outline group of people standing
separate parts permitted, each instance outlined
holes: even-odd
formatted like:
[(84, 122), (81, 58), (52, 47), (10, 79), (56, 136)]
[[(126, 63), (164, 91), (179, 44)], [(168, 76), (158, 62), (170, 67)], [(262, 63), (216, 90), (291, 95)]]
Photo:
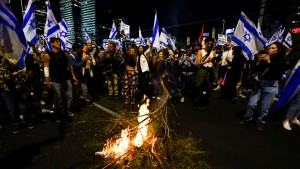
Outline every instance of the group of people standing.
[[(238, 123), (245, 124), (253, 120), (254, 110), (261, 99), (261, 106), (256, 121), (258, 131), (262, 131), (265, 119), (280, 87), (282, 76), (288, 69), (296, 65), (297, 59), (292, 53), (297, 53), (296, 47), (287, 57), (285, 47), (280, 43), (276, 42), (270, 45), (264, 52), (260, 52), (256, 55), (254, 60), (247, 61), (242, 53), (242, 48), (238, 46), (233, 46), (229, 43), (223, 46), (214, 46), (214, 38), (205, 38), (204, 44), (187, 45), (182, 49), (177, 48), (173, 50), (169, 46), (158, 51), (153, 47), (150, 40), (150, 46), (135, 46), (123, 40), (121, 49), (117, 49), (115, 42), (108, 42), (106, 50), (91, 43), (82, 45), (75, 43), (72, 47), (72, 51), (62, 51), (59, 38), (51, 38), (50, 42), (52, 49), (41, 52), (34, 50), (34, 56), (39, 56), (40, 60), (37, 67), (32, 75), (38, 76), (37, 80), (31, 81), (31, 86), (20, 91), (13, 88), (17, 77), (23, 75), (30, 77), (30, 61), (26, 65), (28, 70), (18, 70), (16, 65), (12, 63), (1, 55), (0, 74), (0, 87), (1, 95), (11, 116), (15, 134), (21, 129), (21, 112), (24, 116), (24, 120), (28, 128), (34, 127), (29, 114), (31, 106), (28, 90), (32, 91), (39, 101), (43, 100), (40, 87), (37, 83), (44, 82), (53, 104), (56, 120), (64, 126), (70, 117), (75, 116), (70, 107), (74, 99), (81, 99), (90, 107), (99, 94), (107, 92), (108, 97), (124, 96), (124, 104), (134, 104), (142, 102), (146, 98), (160, 99), (163, 94), (162, 81), (166, 79), (173, 85), (166, 85), (168, 90), (175, 91), (179, 102), (185, 102), (186, 98), (190, 97), (193, 103), (200, 111), (204, 111), (208, 108), (210, 101), (209, 96), (216, 82), (214, 90), (222, 92), (224, 99), (234, 103), (240, 93), (240, 84), (245, 85), (247, 79), (245, 73), (250, 77), (252, 73), (257, 72), (261, 75), (258, 89), (252, 91), (246, 110), (246, 113)], [(299, 93), (287, 113), (286, 119), (283, 123), (284, 129), (291, 130), (289, 121), (300, 126), (300, 122), (297, 118), (299, 114)], [(41, 76), (39, 71), (43, 72)]]

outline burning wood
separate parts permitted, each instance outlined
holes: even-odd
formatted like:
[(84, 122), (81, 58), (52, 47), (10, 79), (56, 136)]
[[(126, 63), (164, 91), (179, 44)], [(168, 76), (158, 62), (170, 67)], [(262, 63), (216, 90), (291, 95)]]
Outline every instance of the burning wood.
[(139, 107), (139, 111), (137, 119), (138, 123), (136, 123), (135, 115), (128, 118), (125, 118), (129, 115), (126, 111), (126, 116), (116, 116), (114, 125), (107, 128), (111, 131), (116, 126), (121, 126), (121, 128), (116, 127), (118, 132), (122, 130), (121, 135), (116, 138), (110, 139), (108, 140), (101, 151), (95, 153), (96, 155), (100, 155), (106, 159), (100, 162), (102, 169), (110, 167), (117, 168), (147, 168), (151, 169), (158, 168), (170, 168), (174, 169), (185, 168), (195, 168), (208, 169), (211, 167), (200, 158), (205, 153), (199, 150), (197, 146), (198, 141), (195, 141), (192, 137), (184, 138), (180, 138), (178, 137), (172, 138), (170, 134), (173, 130), (170, 129), (168, 125), (168, 120), (167, 113), (168, 115), (167, 102), (170, 97), (167, 95), (163, 95), (163, 97), (152, 106), (156, 109), (149, 111), (148, 107), (149, 105), (149, 100), (147, 100)]
[(111, 139), (110, 138), (104, 146), (103, 150), (99, 152), (96, 152), (95, 155), (100, 155), (106, 158), (116, 159), (117, 163), (121, 161), (125, 158), (125, 154), (130, 150), (135, 150), (134, 146), (138, 148), (142, 146), (147, 141), (150, 145), (151, 143), (152, 151), (157, 138), (153, 136), (152, 139), (148, 139), (150, 138), (150, 134), (148, 132), (148, 126), (150, 122), (149, 111), (148, 107), (149, 105), (149, 98), (145, 103), (140, 106), (138, 120), (139, 123), (135, 138), (132, 141), (130, 138), (130, 130), (129, 128), (122, 130), (121, 135), (121, 137), (115, 141)]

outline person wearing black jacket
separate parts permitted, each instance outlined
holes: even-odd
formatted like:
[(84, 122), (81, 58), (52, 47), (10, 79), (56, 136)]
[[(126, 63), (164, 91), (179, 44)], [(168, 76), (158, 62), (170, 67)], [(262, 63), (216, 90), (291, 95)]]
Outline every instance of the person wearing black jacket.
[(255, 109), (260, 99), (261, 101), (261, 107), (257, 116), (256, 120), (257, 128), (256, 126), (257, 131), (263, 131), (264, 123), (265, 123), (264, 118), (268, 115), (269, 109), (273, 103), (275, 96), (278, 92), (279, 81), (282, 77), (282, 76), (285, 71), (286, 67), (286, 62), (285, 58), (286, 54), (285, 48), (282, 43), (277, 42), (273, 42), (267, 50), (267, 54), (259, 54), (257, 63), (255, 65), (255, 69), (258, 70), (259, 74), (265, 74), (260, 78), (258, 90), (252, 90), (251, 96), (248, 103), (246, 110), (246, 114), (244, 114), (243, 118), (239, 122), (239, 124), (245, 124), (253, 120), (254, 109)]

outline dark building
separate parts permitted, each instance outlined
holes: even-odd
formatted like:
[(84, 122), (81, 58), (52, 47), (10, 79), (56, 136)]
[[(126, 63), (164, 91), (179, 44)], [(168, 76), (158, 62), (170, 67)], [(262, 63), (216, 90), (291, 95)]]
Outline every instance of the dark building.
[(80, 7), (81, 5), (79, 0), (60, 0), (59, 5), (60, 3), (60, 9), (61, 19), (63, 19), (66, 23), (68, 27), (68, 32), (67, 36), (70, 41), (73, 42), (82, 42), (81, 31), (82, 33), (81, 24)]

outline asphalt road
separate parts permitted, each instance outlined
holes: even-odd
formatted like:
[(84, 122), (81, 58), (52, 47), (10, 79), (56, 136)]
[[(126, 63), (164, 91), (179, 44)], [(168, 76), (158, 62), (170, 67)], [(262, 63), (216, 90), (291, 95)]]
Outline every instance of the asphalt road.
[[(299, 138), (300, 127), (292, 126), (294, 131), (287, 131), (282, 128), (282, 118), (273, 115), (266, 119), (266, 126), (264, 132), (257, 132), (254, 123), (243, 125), (238, 124), (239, 117), (244, 113), (249, 96), (245, 99), (240, 98), (236, 104), (230, 104), (219, 97), (219, 93), (215, 92), (211, 94), (211, 103), (207, 111), (199, 111), (197, 107), (193, 106), (190, 99), (185, 99), (185, 103), (177, 104), (175, 106), (178, 117), (175, 117), (180, 125), (175, 128), (178, 135), (187, 135), (191, 134), (194, 138), (200, 140), (199, 148), (207, 153), (206, 159), (213, 169), (292, 169), (299, 168), (300, 164), (299, 156), (300, 145)], [(47, 169), (54, 168), (90, 168), (94, 161), (100, 158), (94, 156), (95, 150), (83, 147), (86, 142), (94, 142), (93, 134), (96, 132), (92, 130), (96, 124), (82, 123), (82, 126), (77, 126), (76, 131), (80, 134), (73, 134), (69, 131), (63, 131), (58, 129), (57, 123), (49, 121), (44, 116), (40, 123), (33, 130), (23, 129), (20, 133), (12, 134), (12, 126), (9, 124), (0, 130), (0, 168), (29, 168)], [(85, 111), (92, 111), (100, 113), (107, 117), (111, 116), (94, 107), (83, 109), (75, 115), (74, 121), (79, 121), (83, 118), (76, 118), (84, 115)], [(112, 104), (122, 104), (122, 99), (112, 99)], [(97, 102), (101, 105), (101, 100), (107, 96), (101, 96)], [(113, 107), (106, 107), (109, 109)]]

